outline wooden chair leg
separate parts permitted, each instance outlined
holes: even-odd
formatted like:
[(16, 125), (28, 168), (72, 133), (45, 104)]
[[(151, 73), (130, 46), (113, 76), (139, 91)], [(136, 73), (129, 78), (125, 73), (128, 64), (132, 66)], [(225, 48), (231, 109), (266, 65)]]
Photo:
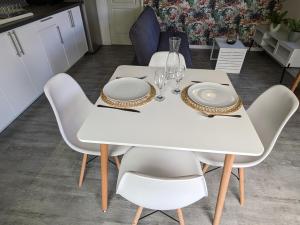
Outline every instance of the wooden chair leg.
[(202, 170), (204, 175), (206, 173), (209, 167), (209, 165), (207, 164), (203, 164)]
[(82, 185), (85, 173), (86, 166), (87, 162), (88, 155), (87, 154), (83, 154), (81, 169), (80, 174), (79, 183), (79, 187), (83, 186)]
[(132, 225), (137, 225), (143, 210), (143, 207), (139, 207), (137, 210), (136, 214), (133, 220)]
[(177, 209), (177, 213), (179, 221), (179, 224), (181, 225), (185, 225), (183, 214), (182, 209)]
[(295, 79), (292, 85), (291, 90), (291, 91), (295, 92), (296, 89), (300, 82), (300, 71), (299, 73)]
[(239, 175), (239, 182), (240, 198), (240, 202), (241, 206), (243, 206), (245, 201), (245, 186), (244, 188), (245, 184), (244, 183), (245, 181), (244, 168), (240, 168), (238, 169)]
[(118, 157), (119, 156), (115, 156), (113, 157), (116, 164), (118, 171), (120, 168), (120, 161)]

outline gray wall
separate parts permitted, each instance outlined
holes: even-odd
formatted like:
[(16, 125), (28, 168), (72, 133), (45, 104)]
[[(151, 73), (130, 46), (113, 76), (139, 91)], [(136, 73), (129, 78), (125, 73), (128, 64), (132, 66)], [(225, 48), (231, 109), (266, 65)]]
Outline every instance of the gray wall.
[(288, 12), (288, 17), (293, 18), (295, 18), (300, 19), (300, 0), (286, 0), (283, 4), (283, 10), (287, 10)]

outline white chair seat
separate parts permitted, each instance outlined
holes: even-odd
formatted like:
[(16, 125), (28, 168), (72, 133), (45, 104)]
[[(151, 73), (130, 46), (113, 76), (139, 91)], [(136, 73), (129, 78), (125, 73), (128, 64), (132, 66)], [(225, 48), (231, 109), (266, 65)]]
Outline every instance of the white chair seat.
[[(100, 146), (99, 144), (83, 143), (79, 141), (75, 144), (77, 145), (73, 147), (75, 150), (75, 147), (77, 151), (82, 153), (85, 154), (91, 155), (100, 156)], [(117, 156), (125, 154), (130, 148), (133, 148), (130, 146), (112, 145), (109, 145), (109, 156)]]
[[(123, 158), (122, 162), (128, 162), (130, 159), (130, 163), (124, 163), (120, 169), (119, 173), (118, 182), (126, 171), (137, 171), (142, 174), (146, 174), (150, 176), (155, 176), (172, 178), (177, 177), (193, 175), (203, 175), (201, 167), (197, 159), (193, 153), (183, 151), (167, 150), (152, 148), (133, 147)], [(191, 161), (196, 163), (186, 163)]]
[(189, 205), (201, 199), (202, 197), (207, 196), (207, 190), (204, 176), (202, 176), (202, 170), (199, 162), (193, 152), (146, 148), (134, 147), (125, 154), (123, 158), (119, 173), (117, 188), (117, 193), (137, 205), (154, 210), (169, 210), (181, 208)]
[[(224, 163), (225, 155), (221, 154), (201, 153), (203, 152), (199, 153), (196, 153), (197, 156), (199, 161), (201, 162), (212, 166), (223, 167), (224, 165)], [(233, 167), (236, 168), (243, 168), (255, 166), (257, 160), (257, 165), (259, 162), (260, 157), (250, 156), (236, 156), (234, 162)]]

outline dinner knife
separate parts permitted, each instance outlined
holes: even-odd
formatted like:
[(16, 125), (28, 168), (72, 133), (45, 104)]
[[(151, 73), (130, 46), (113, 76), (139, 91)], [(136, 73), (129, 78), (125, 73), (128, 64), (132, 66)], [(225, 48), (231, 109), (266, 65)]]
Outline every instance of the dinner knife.
[[(218, 84), (226, 86), (230, 86), (229, 85), (228, 83), (216, 83)], [(190, 82), (197, 83), (204, 83), (204, 81), (192, 81)], [(212, 82), (215, 83), (217, 82)], [(208, 80), (207, 82), (209, 82)]]
[[(144, 79), (148, 76), (144, 76), (140, 77), (133, 77), (131, 78)], [(127, 77), (123, 77), (119, 76), (115, 78), (117, 79), (124, 78), (129, 78)]]
[(99, 104), (99, 105), (96, 106), (99, 107), (104, 108), (115, 109), (124, 111), (133, 112), (140, 113), (140, 111), (138, 110), (126, 108), (113, 107)]
[(240, 118), (243, 116), (239, 115), (225, 115), (227, 114), (223, 115), (213, 114), (212, 114), (205, 115), (209, 118), (212, 118), (216, 116), (221, 117), (229, 117)]

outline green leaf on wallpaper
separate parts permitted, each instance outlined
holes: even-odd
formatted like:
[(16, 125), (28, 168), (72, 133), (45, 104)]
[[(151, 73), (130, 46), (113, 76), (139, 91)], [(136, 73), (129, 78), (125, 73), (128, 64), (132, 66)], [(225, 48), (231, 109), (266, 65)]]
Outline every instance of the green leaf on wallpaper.
[(194, 0), (187, 0), (190, 6), (193, 6), (194, 4)]
[(256, 1), (252, 0), (244, 0), (244, 1), (248, 6), (249, 7), (250, 6), (251, 8), (251, 6), (256, 4)]

